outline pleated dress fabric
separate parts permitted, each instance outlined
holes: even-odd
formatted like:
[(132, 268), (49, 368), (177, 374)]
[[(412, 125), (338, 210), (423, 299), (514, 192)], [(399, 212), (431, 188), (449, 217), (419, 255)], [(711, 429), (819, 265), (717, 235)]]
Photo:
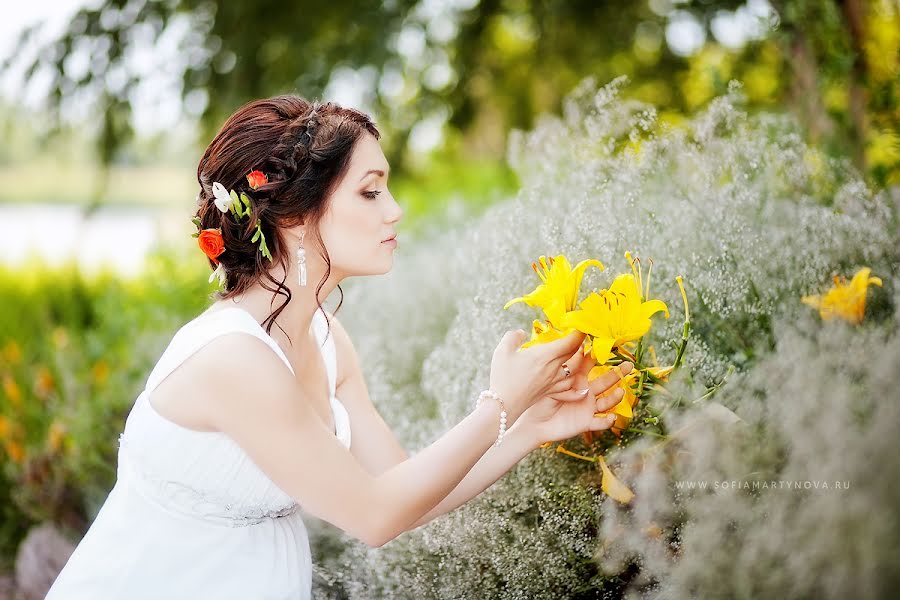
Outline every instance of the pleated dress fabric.
[[(221, 432), (200, 432), (177, 425), (157, 412), (147, 399), (154, 388), (186, 359), (219, 335), (241, 331), (265, 341), (293, 373), (293, 369), (281, 349), (249, 312), (237, 307), (228, 307), (200, 315), (179, 329), (151, 372), (144, 390), (138, 395), (119, 440), (117, 481), (90, 527), (46, 596), (47, 600), (178, 599), (298, 600), (311, 598), (311, 556), (307, 532), (294, 499), (272, 482), (231, 438)], [(336, 353), (332, 335), (328, 335), (324, 314), (318, 309), (313, 318), (313, 328), (327, 368), (336, 438), (350, 449), (350, 416), (335, 395)], [(302, 461), (302, 457), (285, 457), (285, 460)]]

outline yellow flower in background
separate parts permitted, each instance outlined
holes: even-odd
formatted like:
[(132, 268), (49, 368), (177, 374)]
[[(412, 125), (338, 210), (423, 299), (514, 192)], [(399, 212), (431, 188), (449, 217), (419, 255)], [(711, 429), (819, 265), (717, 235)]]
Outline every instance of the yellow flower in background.
[(10, 427), (8, 419), (2, 415), (0, 415), (0, 440), (4, 439), (8, 436), (10, 431)]
[(10, 340), (4, 345), (2, 353), (4, 360), (11, 365), (16, 365), (22, 360), (22, 352), (15, 340)]
[(843, 277), (833, 276), (834, 286), (823, 295), (803, 296), (801, 302), (819, 310), (820, 315), (823, 320), (830, 320), (836, 317), (841, 318), (853, 324), (858, 324), (863, 320), (868, 286), (873, 285), (882, 286), (882, 280), (877, 277), (870, 277), (871, 268), (863, 267), (855, 274), (848, 285)]
[(20, 388), (12, 376), (6, 374), (3, 378), (3, 391), (6, 396), (10, 400), (11, 404), (17, 407), (21, 405), (21, 400), (22, 396)]
[(551, 326), (557, 329), (565, 329), (561, 323), (564, 315), (569, 311), (573, 310), (577, 301), (584, 272), (589, 266), (594, 266), (604, 271), (604, 266), (598, 260), (590, 259), (579, 262), (573, 270), (565, 255), (548, 258), (542, 255), (539, 259), (539, 263), (532, 263), (532, 267), (541, 279), (543, 283), (530, 293), (522, 297), (515, 298), (504, 304), (504, 310), (516, 302), (524, 302), (529, 306), (542, 308)]
[(623, 274), (616, 277), (609, 289), (593, 292), (580, 303), (580, 309), (566, 313), (562, 319), (563, 328), (574, 328), (591, 336), (591, 352), (598, 364), (602, 364), (613, 357), (612, 349), (638, 339), (645, 335), (651, 327), (650, 317), (657, 312), (663, 311), (668, 319), (669, 313), (666, 304), (659, 300), (644, 301), (636, 280), (633, 274)]
[(64, 424), (56, 420), (55, 419), (48, 429), (47, 438), (47, 444), (50, 449), (55, 452), (59, 451), (61, 449), (66, 436), (67, 430)]
[(103, 385), (107, 380), (110, 373), (110, 369), (108, 363), (101, 359), (93, 365), (91, 371), (94, 381), (99, 385)]

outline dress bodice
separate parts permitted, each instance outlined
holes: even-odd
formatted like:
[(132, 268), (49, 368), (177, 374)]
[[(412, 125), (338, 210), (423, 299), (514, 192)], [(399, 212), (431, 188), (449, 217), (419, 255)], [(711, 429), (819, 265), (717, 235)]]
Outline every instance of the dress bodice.
[[(266, 476), (237, 443), (224, 433), (215, 431), (206, 432), (188, 429), (163, 417), (149, 402), (149, 394), (188, 357), (219, 335), (235, 332), (244, 332), (264, 340), (294, 374), (293, 369), (280, 347), (248, 311), (235, 306), (204, 313), (186, 324), (176, 333), (149, 376), (146, 386), (137, 398), (120, 437), (118, 475), (119, 483), (133, 487), (149, 500), (172, 512), (231, 527), (256, 524), (266, 519), (288, 515), (298, 508), (297, 502)], [(330, 400), (337, 438), (346, 448), (350, 446), (349, 414), (335, 394), (336, 354), (333, 335), (328, 334), (324, 313), (317, 309), (312, 326), (326, 365), (330, 389)]]

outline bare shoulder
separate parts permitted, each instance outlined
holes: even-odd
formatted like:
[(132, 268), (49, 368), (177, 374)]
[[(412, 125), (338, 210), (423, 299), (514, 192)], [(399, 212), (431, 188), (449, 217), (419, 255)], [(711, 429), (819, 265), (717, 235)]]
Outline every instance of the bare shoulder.
[(267, 343), (252, 334), (236, 332), (219, 336), (203, 349), (205, 355), (201, 375), (209, 382), (219, 408), (216, 420), (221, 427), (221, 420), (238, 417), (247, 410), (275, 409), (287, 410), (298, 405), (297, 401), (291, 401), (300, 390), (299, 384), (285, 363)]
[(285, 398), (295, 380), (283, 362), (265, 342), (257, 337), (245, 332), (230, 332), (215, 337), (186, 358), (153, 389), (151, 401), (153, 408), (167, 419), (187, 428), (202, 431), (221, 430), (222, 419), (228, 417), (227, 413), (239, 413), (247, 408), (246, 398), (264, 393), (267, 398)]

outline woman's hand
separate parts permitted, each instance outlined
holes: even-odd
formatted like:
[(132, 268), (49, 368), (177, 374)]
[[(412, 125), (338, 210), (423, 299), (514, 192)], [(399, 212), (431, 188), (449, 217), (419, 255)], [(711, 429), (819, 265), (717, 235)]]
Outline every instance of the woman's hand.
[[(549, 394), (534, 404), (520, 416), (518, 425), (538, 444), (546, 442), (566, 440), (586, 431), (602, 431), (612, 426), (615, 421), (615, 414), (594, 416), (596, 412), (604, 412), (614, 407), (623, 398), (624, 390), (619, 386), (620, 376), (616, 368), (588, 383), (587, 377), (595, 362), (591, 355), (583, 356), (580, 347), (566, 363), (572, 373), (569, 386), (564, 392)], [(629, 362), (623, 362), (620, 367), (622, 376), (630, 372), (634, 365)], [(577, 395), (577, 391), (588, 387), (590, 391), (579, 399), (570, 399)]]
[(499, 394), (505, 405), (510, 426), (515, 423), (525, 410), (548, 395), (565, 398), (574, 399), (578, 397), (574, 391), (567, 391), (571, 386), (570, 378), (565, 378), (562, 366), (582, 344), (585, 338), (585, 333), (574, 331), (566, 336), (547, 343), (521, 348), (527, 335), (522, 329), (506, 332), (494, 352), (491, 366), (490, 387)]

